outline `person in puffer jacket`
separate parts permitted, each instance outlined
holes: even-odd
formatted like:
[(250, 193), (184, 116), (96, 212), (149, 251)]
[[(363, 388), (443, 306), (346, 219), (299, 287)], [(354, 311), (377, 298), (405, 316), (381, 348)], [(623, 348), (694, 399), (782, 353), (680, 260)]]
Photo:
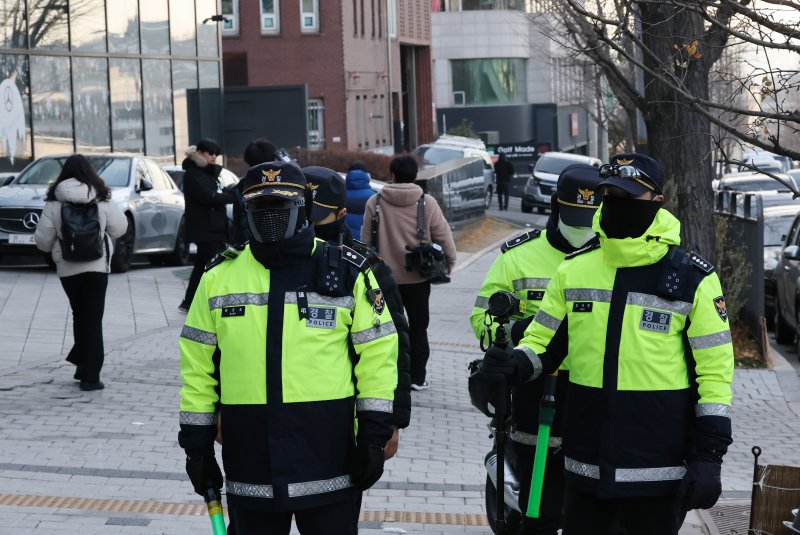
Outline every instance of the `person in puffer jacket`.
[(363, 224), (366, 204), (368, 199), (376, 193), (370, 187), (370, 177), (364, 164), (360, 162), (354, 162), (350, 165), (346, 178), (347, 194), (346, 207), (347, 211), (346, 222), (352, 233), (354, 239), (362, 241), (361, 234), (361, 228)]
[[(34, 236), (38, 248), (52, 255), (60, 281), (68, 298), (73, 314), (73, 330), (74, 344), (65, 360), (77, 366), (73, 379), (80, 380), (80, 390), (99, 390), (105, 388), (99, 377), (104, 359), (104, 352), (102, 326), (110, 260), (113, 250), (113, 240), (125, 234), (128, 226), (128, 220), (121, 210), (111, 199), (111, 190), (97, 173), (88, 159), (84, 155), (76, 154), (66, 159), (60, 174), (50, 186), (45, 197), (46, 203)], [(104, 244), (104, 253), (99, 259), (83, 261), (69, 261), (64, 259), (62, 253), (62, 230), (61, 209), (64, 202), (82, 205), (97, 202), (97, 217)]]

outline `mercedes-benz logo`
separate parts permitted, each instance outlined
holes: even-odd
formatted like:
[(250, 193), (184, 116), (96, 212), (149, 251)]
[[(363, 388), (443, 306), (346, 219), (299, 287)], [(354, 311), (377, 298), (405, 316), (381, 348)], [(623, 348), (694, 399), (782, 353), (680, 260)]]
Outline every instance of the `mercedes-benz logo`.
[(35, 212), (29, 212), (23, 216), (22, 221), (23, 225), (26, 229), (33, 230), (37, 227), (40, 219), (39, 215)]

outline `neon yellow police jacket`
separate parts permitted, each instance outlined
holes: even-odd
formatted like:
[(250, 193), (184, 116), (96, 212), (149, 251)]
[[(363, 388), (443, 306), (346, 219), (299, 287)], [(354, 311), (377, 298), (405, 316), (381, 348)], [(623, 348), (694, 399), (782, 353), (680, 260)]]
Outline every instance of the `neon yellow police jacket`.
[(731, 385), (733, 374), (733, 348), (720, 281), (711, 264), (695, 253), (679, 247), (680, 221), (662, 208), (647, 231), (639, 238), (609, 239), (600, 227), (601, 209), (595, 215), (593, 227), (600, 237), (599, 246), (586, 248), (568, 256), (555, 273), (540, 308), (518, 347), (528, 355), (535, 370), (552, 371), (564, 357), (563, 344), (553, 344), (554, 339), (566, 337), (569, 356), (570, 379), (567, 415), (563, 430), (566, 476), (572, 486), (601, 497), (650, 496), (674, 494), (694, 455), (706, 453), (721, 458), (731, 440)]
[[(364, 257), (348, 248), (335, 248), (315, 239), (307, 256), (295, 265), (268, 270), (255, 259), (248, 246), (236, 257), (205, 271), (180, 336), (182, 388), (180, 392), (180, 444), (189, 452), (211, 448), (216, 431), (216, 413), (220, 411), (223, 442), (222, 452), (228, 502), (248, 508), (282, 511), (297, 510), (349, 499), (352, 492), (348, 459), (357, 438), (383, 445), (392, 435), (392, 406), (397, 378), (397, 337), (391, 317)], [(357, 362), (352, 361), (348, 348), (353, 348)]]

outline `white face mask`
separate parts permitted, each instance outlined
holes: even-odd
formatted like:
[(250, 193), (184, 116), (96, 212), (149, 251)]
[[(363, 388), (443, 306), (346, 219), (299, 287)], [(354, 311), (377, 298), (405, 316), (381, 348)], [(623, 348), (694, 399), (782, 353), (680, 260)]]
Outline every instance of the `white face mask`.
[(575, 248), (579, 248), (586, 244), (595, 234), (591, 227), (577, 227), (566, 225), (559, 217), (558, 228), (564, 238)]

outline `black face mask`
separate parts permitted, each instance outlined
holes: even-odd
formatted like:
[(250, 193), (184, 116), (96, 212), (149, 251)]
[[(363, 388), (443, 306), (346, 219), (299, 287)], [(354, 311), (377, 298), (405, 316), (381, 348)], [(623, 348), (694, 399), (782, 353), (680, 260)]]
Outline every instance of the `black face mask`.
[(662, 204), (660, 201), (641, 200), (608, 195), (603, 197), (602, 209), (601, 226), (607, 237), (612, 239), (635, 238), (642, 236), (653, 221)]
[(339, 244), (346, 243), (345, 229), (347, 228), (346, 222), (344, 216), (330, 223), (322, 225), (315, 224), (314, 227), (315, 235), (322, 240)]
[(282, 268), (295, 265), (300, 262), (303, 258), (308, 257), (311, 253), (313, 246), (315, 235), (312, 227), (307, 227), (291, 237), (272, 243), (263, 243), (253, 240), (249, 241), (250, 249), (253, 255), (262, 265), (268, 269)]

